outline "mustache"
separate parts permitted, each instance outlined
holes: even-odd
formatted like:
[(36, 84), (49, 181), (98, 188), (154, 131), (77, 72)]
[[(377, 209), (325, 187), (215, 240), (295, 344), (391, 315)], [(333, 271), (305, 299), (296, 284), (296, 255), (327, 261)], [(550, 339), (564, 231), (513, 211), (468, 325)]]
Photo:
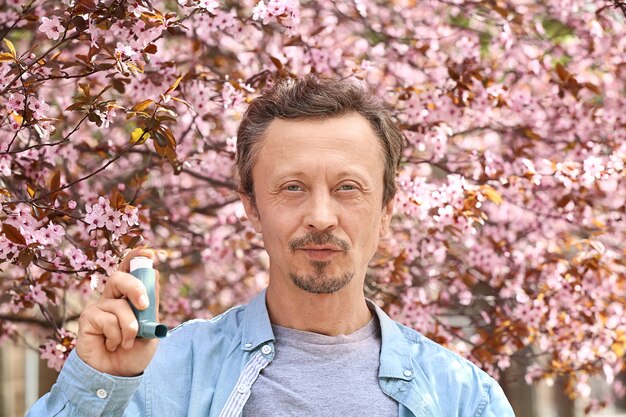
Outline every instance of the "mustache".
[(350, 250), (350, 245), (345, 241), (333, 235), (332, 233), (323, 231), (324, 232), (310, 232), (300, 238), (295, 238), (289, 242), (289, 248), (292, 252), (298, 249), (300, 249), (309, 245), (323, 245), (330, 244), (336, 246), (346, 253)]

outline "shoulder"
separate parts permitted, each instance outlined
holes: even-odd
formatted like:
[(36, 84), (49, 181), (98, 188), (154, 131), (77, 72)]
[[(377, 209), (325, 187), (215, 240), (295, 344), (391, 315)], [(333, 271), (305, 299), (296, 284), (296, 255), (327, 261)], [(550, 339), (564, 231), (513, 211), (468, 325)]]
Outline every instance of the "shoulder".
[(224, 335), (226, 336), (234, 334), (240, 326), (243, 320), (243, 314), (248, 305), (238, 305), (210, 319), (195, 319), (187, 321), (171, 329), (168, 334), (166, 340), (170, 339), (174, 341), (181, 339), (191, 338), (204, 335)]
[[(475, 410), (478, 416), (489, 416), (493, 415), (512, 416), (512, 410), (498, 382), (472, 362), (428, 338), (416, 331), (396, 322), (396, 324), (411, 347), (411, 354), (413, 363), (417, 371), (422, 373), (431, 387), (435, 389), (442, 410)], [(496, 414), (492, 414), (493, 410), (497, 410)]]
[(171, 353), (184, 356), (186, 352), (200, 351), (221, 350), (240, 340), (241, 328), (246, 305), (239, 305), (211, 319), (194, 319), (183, 323), (175, 327), (169, 331), (167, 337), (161, 340), (159, 344), (158, 355), (167, 357)]

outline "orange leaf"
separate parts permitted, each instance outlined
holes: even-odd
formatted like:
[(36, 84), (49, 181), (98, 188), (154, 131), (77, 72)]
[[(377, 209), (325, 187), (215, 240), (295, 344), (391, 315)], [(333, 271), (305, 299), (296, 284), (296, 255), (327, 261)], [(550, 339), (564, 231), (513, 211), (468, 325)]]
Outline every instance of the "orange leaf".
[(492, 187), (488, 185), (484, 185), (480, 187), (480, 189), (481, 193), (487, 198), (491, 201), (498, 205), (502, 204), (502, 196)]
[(90, 88), (88, 84), (84, 83), (78, 83), (78, 86), (86, 97), (90, 97)]
[(152, 99), (148, 99), (134, 105), (131, 109), (131, 111), (140, 112), (144, 111), (148, 106), (154, 102)]
[(17, 59), (17, 55), (16, 50), (12, 42), (9, 40), (5, 38), (4, 40), (3, 38), (4, 43), (6, 44), (10, 51), (13, 58)]
[(30, 197), (33, 198), (36, 192), (35, 187), (34, 189), (31, 185), (27, 185), (27, 191)]
[(192, 106), (186, 101), (175, 97), (171, 97), (171, 99), (181, 103), (185, 105), (190, 108), (192, 108)]
[(7, 62), (14, 61), (15, 59), (11, 54), (6, 52), (2, 52), (1, 54), (0, 52), (0, 62)]
[(185, 76), (179, 76), (174, 82), (167, 90), (165, 94), (167, 94), (166, 95), (175, 90), (178, 86), (180, 82), (183, 78)]

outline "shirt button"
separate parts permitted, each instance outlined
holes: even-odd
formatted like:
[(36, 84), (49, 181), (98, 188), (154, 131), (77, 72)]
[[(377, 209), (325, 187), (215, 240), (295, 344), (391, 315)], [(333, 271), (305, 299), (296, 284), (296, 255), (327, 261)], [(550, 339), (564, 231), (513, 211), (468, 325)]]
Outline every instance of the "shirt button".
[(248, 348), (252, 347), (252, 343), (251, 343), (247, 342), (249, 343), (245, 343), (244, 347), (247, 348)]
[(410, 377), (412, 375), (412, 371), (410, 370), (405, 370), (403, 373), (405, 377)]
[(97, 397), (101, 399), (105, 399), (106, 398), (108, 394), (106, 390), (102, 388), (98, 388), (96, 392)]
[(272, 351), (272, 350), (271, 346), (267, 345), (265, 345), (261, 348), (261, 352), (265, 355), (269, 355)]
[(247, 392), (248, 388), (243, 384), (240, 384), (237, 388), (238, 393), (243, 394), (246, 392)]

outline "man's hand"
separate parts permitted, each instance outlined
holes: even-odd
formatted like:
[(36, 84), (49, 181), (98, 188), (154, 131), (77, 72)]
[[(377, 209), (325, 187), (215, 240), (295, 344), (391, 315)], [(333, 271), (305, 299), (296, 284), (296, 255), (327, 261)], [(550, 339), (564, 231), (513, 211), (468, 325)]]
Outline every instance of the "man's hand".
[[(129, 299), (140, 311), (147, 308), (149, 303), (145, 288), (141, 281), (128, 273), (129, 269), (130, 259), (139, 256), (146, 256), (156, 261), (155, 251), (148, 249), (134, 249), (124, 258), (117, 271), (108, 278), (101, 299), (84, 310), (79, 319), (79, 329), (76, 348), (78, 356), (86, 363), (100, 372), (118, 376), (135, 376), (142, 373), (149, 364), (157, 349), (158, 339), (135, 339), (138, 331), (138, 323), (128, 302)], [(157, 279), (156, 296), (158, 313), (158, 270)]]

